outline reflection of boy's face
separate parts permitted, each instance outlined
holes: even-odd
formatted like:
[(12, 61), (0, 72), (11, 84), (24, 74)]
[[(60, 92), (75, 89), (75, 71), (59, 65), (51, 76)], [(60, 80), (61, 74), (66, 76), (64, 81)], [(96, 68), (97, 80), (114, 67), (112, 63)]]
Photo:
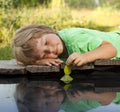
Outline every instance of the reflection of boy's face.
[(59, 110), (62, 103), (63, 103), (66, 96), (66, 94), (62, 87), (58, 82), (50, 81), (27, 81), (29, 82), (24, 82), (19, 84), (16, 89), (15, 96), (15, 100), (17, 104), (18, 108), (19, 111), (20, 109), (20, 112), (30, 111), (31, 112), (58, 112), (58, 110)]
[(62, 93), (61, 95), (57, 95), (59, 96), (55, 95), (48, 99), (52, 101), (49, 101), (53, 104), (49, 106), (51, 106), (51, 108), (48, 108), (50, 109), (46, 112), (58, 112), (60, 108), (60, 106), (63, 102), (64, 101), (64, 97)]
[(46, 110), (41, 112), (58, 112), (60, 108), (60, 106), (63, 102), (65, 98), (64, 94), (65, 93), (61, 91), (63, 90), (59, 90), (59, 88), (48, 86), (46, 86), (45, 89), (41, 90), (43, 91), (42, 93), (40, 89), (40, 93), (39, 91), (35, 92), (34, 96), (35, 96), (37, 100), (35, 101), (38, 101), (39, 107), (37, 108), (42, 109), (44, 110), (44, 109)]
[(40, 59), (51, 58), (57, 58), (63, 51), (63, 44), (59, 37), (55, 34), (47, 34), (45, 35), (44, 35), (40, 38), (37, 39), (37, 44), (36, 42), (37, 47), (36, 48)]

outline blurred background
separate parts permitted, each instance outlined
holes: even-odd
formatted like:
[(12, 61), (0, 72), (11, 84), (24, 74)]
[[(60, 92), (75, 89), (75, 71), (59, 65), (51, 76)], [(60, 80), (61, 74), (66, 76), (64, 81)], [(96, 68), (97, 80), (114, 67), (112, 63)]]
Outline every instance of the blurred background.
[[(81, 27), (95, 29), (103, 31), (107, 31), (120, 30), (120, 0), (0, 0), (0, 60), (8, 60), (13, 59), (11, 47), (11, 38), (12, 40), (14, 34), (17, 29), (23, 26), (31, 24), (44, 24), (48, 25), (57, 30), (63, 29), (64, 28), (77, 27)], [(15, 103), (13, 98), (13, 94), (15, 89), (16, 84), (10, 84), (6, 85), (4, 84), (0, 84), (0, 107), (1, 111), (5, 112), (9, 112), (11, 110), (12, 112), (16, 112), (17, 108), (15, 108)], [(95, 111), (91, 111), (91, 110), (88, 112), (103, 112), (107, 111), (112, 112), (116, 112), (120, 111), (120, 107), (118, 105), (117, 109), (110, 105), (106, 108), (107, 109), (102, 111), (98, 109)], [(11, 108), (5, 108), (10, 106), (11, 103)], [(102, 108), (104, 107), (99, 107)]]
[(103, 31), (107, 31), (118, 30), (120, 29), (120, 0), (0, 0), (0, 60), (12, 59), (13, 58), (11, 50), (11, 40), (16, 30), (21, 27), (30, 24), (44, 24), (48, 25), (57, 30), (70, 27), (82, 27), (95, 29)]

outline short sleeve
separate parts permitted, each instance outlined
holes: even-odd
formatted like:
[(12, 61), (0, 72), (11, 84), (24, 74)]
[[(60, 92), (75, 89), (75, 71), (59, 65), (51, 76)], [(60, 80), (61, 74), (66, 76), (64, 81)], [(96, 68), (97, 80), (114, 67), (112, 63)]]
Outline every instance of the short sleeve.
[(117, 91), (116, 96), (115, 98), (112, 102), (116, 104), (120, 104), (120, 92), (118, 92)]

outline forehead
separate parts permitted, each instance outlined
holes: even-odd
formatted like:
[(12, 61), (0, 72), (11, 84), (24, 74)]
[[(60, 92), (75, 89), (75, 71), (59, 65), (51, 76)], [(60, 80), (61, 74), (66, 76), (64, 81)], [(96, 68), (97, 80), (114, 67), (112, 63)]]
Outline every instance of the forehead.
[(33, 37), (29, 40), (29, 45), (30, 43), (31, 47), (37, 48), (38, 45), (42, 45), (44, 40), (45, 40), (45, 36), (43, 35), (40, 36), (39, 33), (35, 33)]
[(41, 56), (42, 56), (44, 45), (44, 38), (41, 37), (41, 38), (34, 39), (34, 42), (32, 43), (33, 45), (32, 44), (33, 48), (33, 54), (34, 58), (36, 58), (38, 60), (42, 58)]
[(39, 49), (38, 49), (37, 45), (38, 47), (39, 40), (38, 42), (39, 38), (32, 38), (27, 42), (28, 46), (26, 47), (26, 51), (27, 51), (29, 55), (27, 56), (31, 57), (30, 56), (35, 59), (38, 59), (38, 55), (37, 57), (38, 53), (37, 53)]

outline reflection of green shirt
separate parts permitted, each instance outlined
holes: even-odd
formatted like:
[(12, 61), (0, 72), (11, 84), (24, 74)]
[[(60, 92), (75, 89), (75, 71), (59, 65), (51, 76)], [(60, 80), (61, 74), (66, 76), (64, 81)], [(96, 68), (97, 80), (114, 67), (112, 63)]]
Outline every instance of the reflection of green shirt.
[(101, 106), (101, 104), (96, 101), (88, 100), (81, 100), (78, 102), (74, 103), (70, 101), (69, 101), (67, 98), (61, 106), (61, 110), (62, 109), (66, 112), (86, 112), (88, 110), (95, 108), (99, 106)]
[(108, 32), (104, 32), (90, 29), (82, 28), (68, 28), (58, 31), (58, 34), (60, 37), (64, 42), (68, 51), (68, 55), (72, 54), (74, 52), (84, 53), (95, 49), (101, 45), (102, 41), (107, 41), (113, 44), (115, 48), (116, 48), (118, 52), (119, 51), (115, 57), (113, 58), (116, 59), (120, 58), (120, 31)]
[[(70, 101), (66, 98), (66, 99), (62, 105), (61, 104), (61, 109), (65, 110), (65, 112), (86, 112), (87, 111), (98, 107), (102, 105), (98, 102), (93, 100), (81, 100), (78, 102), (74, 103)], [(112, 101), (112, 103), (119, 104), (120, 104), (120, 92), (117, 92), (116, 98)]]
[(120, 104), (120, 92), (117, 92), (116, 97), (112, 102), (116, 104)]

